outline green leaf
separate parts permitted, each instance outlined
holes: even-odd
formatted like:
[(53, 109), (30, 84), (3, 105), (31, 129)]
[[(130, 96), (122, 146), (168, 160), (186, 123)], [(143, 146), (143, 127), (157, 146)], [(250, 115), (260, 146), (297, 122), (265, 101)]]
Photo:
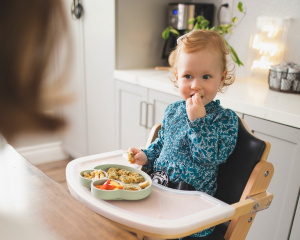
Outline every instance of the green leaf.
[(233, 23), (236, 23), (237, 19), (237, 17), (234, 17), (232, 20)]
[(188, 20), (188, 24), (194, 24), (195, 20), (195, 18), (191, 18)]
[(208, 26), (210, 22), (209, 21), (205, 19), (206, 20), (202, 20), (200, 24), (202, 28), (202, 29)]
[(169, 38), (170, 32), (170, 27), (168, 27), (163, 31), (162, 35), (163, 39), (167, 40)]
[(201, 29), (199, 23), (197, 22), (194, 26), (193, 30)]
[(175, 29), (173, 27), (172, 29), (171, 27), (170, 32), (177, 36), (180, 36), (179, 32)]
[(203, 16), (199, 15), (201, 16), (197, 16), (196, 20), (197, 18), (197, 22), (202, 22), (200, 21), (206, 20)]
[(244, 65), (240, 60), (237, 54), (233, 48), (234, 47), (231, 47), (227, 41), (223, 38), (230, 53), (231, 57), (234, 62), (238, 64), (238, 66), (244, 66)]
[(243, 67), (244, 65), (240, 60), (234, 49), (230, 46), (231, 58), (232, 56), (233, 61), (237, 63), (239, 67), (240, 66), (242, 65)]
[(237, 6), (237, 8), (240, 12), (244, 12), (243, 7), (243, 3), (241, 2), (239, 2)]

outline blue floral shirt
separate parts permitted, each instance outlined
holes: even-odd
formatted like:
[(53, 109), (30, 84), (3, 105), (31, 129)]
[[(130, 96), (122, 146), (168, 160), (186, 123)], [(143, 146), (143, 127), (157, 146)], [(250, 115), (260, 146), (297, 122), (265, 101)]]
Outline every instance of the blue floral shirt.
[[(150, 170), (158, 171), (161, 170), (167, 173), (171, 182), (185, 182), (193, 186), (197, 191), (201, 191), (213, 196), (217, 188), (217, 183), (218, 165), (226, 162), (236, 145), (238, 129), (238, 117), (232, 110), (223, 108), (218, 100), (210, 102), (205, 106), (206, 112), (206, 117), (195, 119), (192, 123), (188, 118), (186, 110), (186, 102), (182, 100), (169, 105), (165, 111), (161, 129), (156, 140), (146, 149), (142, 149), (147, 156), (150, 164), (143, 166)], [(200, 237), (208, 235), (214, 230), (211, 228), (192, 235), (194, 237)]]

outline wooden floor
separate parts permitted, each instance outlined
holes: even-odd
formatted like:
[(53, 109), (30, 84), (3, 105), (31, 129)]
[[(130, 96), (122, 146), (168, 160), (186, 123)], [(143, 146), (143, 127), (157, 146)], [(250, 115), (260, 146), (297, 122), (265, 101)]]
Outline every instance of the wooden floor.
[(68, 189), (66, 181), (66, 168), (67, 164), (73, 159), (67, 159), (65, 160), (57, 161), (53, 162), (36, 165), (36, 167), (40, 169), (42, 171), (48, 176), (55, 181), (59, 183)]

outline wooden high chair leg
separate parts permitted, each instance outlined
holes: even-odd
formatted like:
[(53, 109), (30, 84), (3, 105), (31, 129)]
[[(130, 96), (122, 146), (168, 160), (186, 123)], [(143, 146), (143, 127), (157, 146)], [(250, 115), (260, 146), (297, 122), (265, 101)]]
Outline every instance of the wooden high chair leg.
[(274, 195), (268, 196), (266, 190), (271, 180), (274, 173), (274, 168), (272, 164), (265, 161), (260, 161), (255, 167), (248, 181), (240, 201), (250, 198), (259, 203), (253, 211), (251, 211), (251, 214), (246, 214), (237, 218), (231, 220), (231, 222), (227, 230), (224, 238), (227, 240), (244, 240), (246, 237), (254, 219), (257, 211), (260, 207), (264, 208), (270, 205)]
[(256, 213), (252, 214), (248, 214), (232, 220), (231, 223), (231, 230), (230, 227), (229, 227), (225, 235), (225, 240), (244, 240), (246, 237), (249, 231), (253, 221), (256, 215)]

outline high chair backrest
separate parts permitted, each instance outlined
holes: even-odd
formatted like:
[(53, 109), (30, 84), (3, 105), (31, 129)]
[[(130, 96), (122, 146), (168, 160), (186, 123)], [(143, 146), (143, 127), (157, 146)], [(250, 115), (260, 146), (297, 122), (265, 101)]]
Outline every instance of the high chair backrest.
[(226, 163), (220, 165), (218, 174), (217, 183), (218, 187), (216, 192), (215, 197), (229, 204), (237, 203), (241, 198), (245, 189), (247, 183), (254, 168), (258, 162), (260, 162), (268, 143), (258, 138), (251, 133), (247, 128), (243, 120), (239, 118), (238, 121), (239, 126), (237, 143), (234, 151), (227, 160)]

